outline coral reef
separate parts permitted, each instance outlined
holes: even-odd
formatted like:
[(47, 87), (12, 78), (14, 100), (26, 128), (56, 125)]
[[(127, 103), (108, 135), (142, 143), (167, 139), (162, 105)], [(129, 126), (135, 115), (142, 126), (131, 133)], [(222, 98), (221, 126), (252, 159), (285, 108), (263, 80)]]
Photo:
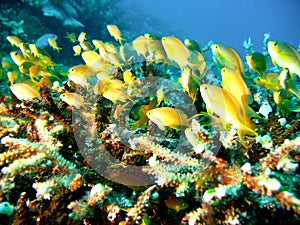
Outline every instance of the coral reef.
[[(83, 32), (73, 40), (80, 50), (76, 56), (81, 61), (79, 65), (57, 63), (51, 56), (54, 52), (39, 48), (30, 48), (34, 43), (22, 43), (14, 36), (10, 36), (9, 40), (14, 40), (11, 54), (2, 60), (3, 79), (0, 103), (0, 187), (0, 201), (7, 206), (14, 205), (14, 211), (0, 213), (6, 224), (169, 224), (298, 224), (300, 220), (299, 172), (300, 150), (299, 125), (299, 111), (278, 104), (272, 90), (257, 85), (253, 80), (255, 73), (248, 68), (244, 71), (244, 62), (214, 55), (213, 61), (207, 51), (213, 48), (223, 48), (226, 56), (235, 50), (228, 47), (210, 43), (199, 51), (187, 47), (176, 37), (157, 37), (149, 33), (139, 38), (136, 45), (128, 41), (122, 45), (97, 39), (91, 40)], [(245, 81), (244, 87), (248, 87), (255, 100), (250, 104), (253, 113), (250, 117), (234, 95), (224, 89), (230, 86), (218, 73), (218, 66), (238, 67)], [(79, 8), (80, 1), (67, 6), (65, 1), (24, 1), (32, 7), (40, 7), (45, 16), (54, 17), (66, 24), (66, 18), (74, 19), (75, 27), (82, 27), (76, 19), (87, 9)], [(297, 78), (291, 73), (276, 91), (280, 91), (283, 102), (299, 102), (298, 96), (288, 91), (290, 87), (298, 89)], [(216, 85), (223, 95), (223, 99), (205, 98), (205, 90)], [(111, 29), (109, 34), (119, 40), (124, 40), (124, 34), (118, 29)], [(243, 45), (249, 54), (254, 50), (250, 38)], [(265, 55), (268, 56), (267, 43), (270, 36), (266, 35), (264, 42)], [(223, 103), (228, 102), (239, 110), (234, 111)], [(273, 67), (268, 66), (268, 71), (274, 71)], [(157, 115), (155, 109), (161, 109)]]

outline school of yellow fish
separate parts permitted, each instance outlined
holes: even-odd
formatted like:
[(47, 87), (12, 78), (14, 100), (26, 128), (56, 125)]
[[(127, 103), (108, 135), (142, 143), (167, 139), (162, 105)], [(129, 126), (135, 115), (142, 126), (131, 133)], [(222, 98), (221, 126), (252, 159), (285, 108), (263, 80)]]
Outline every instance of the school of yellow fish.
[[(246, 75), (245, 66), (241, 57), (233, 48), (219, 44), (211, 44), (212, 59), (219, 72), (222, 79), (222, 87), (203, 83), (202, 79), (206, 73), (206, 60), (198, 43), (191, 39), (181, 40), (173, 36), (166, 36), (161, 38), (149, 33), (139, 36), (132, 41), (124, 44), (126, 40), (116, 25), (107, 25), (107, 30), (117, 43), (111, 43), (100, 40), (88, 40), (84, 31), (77, 36), (73, 33), (66, 36), (73, 44), (74, 56), (81, 56), (83, 64), (72, 66), (63, 77), (69, 81), (86, 88), (92, 88), (96, 95), (101, 95), (114, 103), (132, 101), (132, 96), (126, 91), (126, 87), (134, 88), (134, 82), (138, 79), (133, 69), (129, 65), (141, 58), (149, 63), (163, 64), (164, 68), (168, 66), (178, 67), (181, 71), (181, 75), (178, 81), (182, 88), (191, 98), (194, 103), (199, 92), (207, 108), (206, 115), (218, 118), (226, 129), (230, 124), (236, 128), (239, 139), (243, 141), (245, 135), (258, 136), (256, 128), (252, 118), (261, 118), (251, 107), (253, 97), (247, 83), (251, 83)], [(268, 73), (268, 56), (258, 52), (249, 53), (245, 58), (250, 72), (257, 74), (252, 83), (273, 92), (274, 98), (279, 107), (288, 112), (299, 112), (300, 109), (291, 98), (300, 99), (300, 92), (297, 81), (300, 77), (300, 56), (296, 49), (288, 43), (277, 41), (269, 41), (267, 45), (269, 56), (273, 64), (281, 69), (280, 73)], [(41, 86), (52, 86), (54, 81), (59, 81), (55, 67), (49, 54), (43, 49), (38, 48), (34, 43), (27, 43), (15, 36), (8, 36), (7, 40), (18, 50), (10, 52), (11, 59), (3, 57), (2, 62), (2, 68), (6, 70), (10, 85), (10, 89), (16, 98), (22, 101), (34, 99), (41, 96), (39, 90)], [(131, 126), (135, 129), (144, 126), (150, 121), (162, 129), (169, 127), (177, 130), (191, 128), (191, 119), (198, 115), (189, 118), (181, 111), (161, 102), (164, 101), (164, 90), (160, 89), (157, 93), (156, 100), (151, 102), (147, 105), (143, 105), (137, 110), (138, 118)], [(69, 105), (78, 108), (84, 107), (84, 96), (66, 91), (62, 88), (60, 92), (60, 99)], [(58, 44), (54, 38), (48, 38), (48, 43), (58, 54), (62, 48)], [(96, 84), (92, 86), (90, 80), (96, 80)]]

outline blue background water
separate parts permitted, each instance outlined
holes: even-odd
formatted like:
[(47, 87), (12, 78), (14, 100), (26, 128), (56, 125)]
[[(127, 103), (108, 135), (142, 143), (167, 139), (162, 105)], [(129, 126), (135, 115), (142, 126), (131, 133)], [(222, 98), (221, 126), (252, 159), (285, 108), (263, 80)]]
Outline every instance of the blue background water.
[(244, 55), (244, 50), (242, 46), (243, 41), (251, 37), (255, 50), (261, 51), (263, 38), (263, 33), (271, 33), (271, 39), (285, 41), (293, 45), (297, 48), (300, 43), (300, 0), (187, 0), (183, 1), (179, 0), (121, 0), (122, 6), (128, 9), (128, 12), (133, 11), (139, 15), (139, 19), (131, 22), (143, 33), (148, 32), (139, 26), (142, 20), (148, 19), (153, 21), (152, 25), (154, 29), (158, 34), (169, 35), (174, 35), (180, 38), (190, 37), (196, 39), (203, 46), (210, 40), (233, 47)]

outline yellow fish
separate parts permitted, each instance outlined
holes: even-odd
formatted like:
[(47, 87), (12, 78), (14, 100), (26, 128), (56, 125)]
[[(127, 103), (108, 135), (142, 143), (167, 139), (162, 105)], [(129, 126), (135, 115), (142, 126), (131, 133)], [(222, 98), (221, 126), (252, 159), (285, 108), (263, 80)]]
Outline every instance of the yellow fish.
[(114, 37), (114, 39), (120, 43), (121, 46), (122, 44), (122, 40), (126, 40), (123, 38), (122, 39), (122, 34), (121, 32), (116, 25), (107, 25), (107, 27), (106, 25), (107, 29), (112, 37)]
[(178, 198), (174, 195), (173, 195), (169, 197), (170, 198), (164, 201), (166, 206), (169, 208), (170, 208), (176, 211), (177, 212), (181, 211), (179, 210), (183, 210), (187, 208), (188, 208), (189, 205), (188, 204), (185, 200)]
[(211, 44), (211, 49), (214, 60), (215, 60), (219, 67), (226, 67), (234, 70), (238, 70), (242, 75), (244, 72), (244, 66), (240, 56), (239, 55), (235, 50), (227, 46), (222, 45), (218, 44), (213, 44), (212, 46)]
[(133, 49), (137, 52), (138, 55), (143, 55), (145, 59), (146, 57), (146, 55), (148, 51), (147, 42), (146, 37), (142, 35), (136, 38), (136, 39), (132, 41), (132, 45)]
[(7, 40), (9, 41), (12, 46), (14, 46), (19, 47), (23, 42), (21, 39), (16, 36), (7, 36)]
[(236, 98), (243, 110), (244, 114), (251, 117), (252, 116), (257, 117), (256, 113), (252, 110), (248, 104), (249, 102), (251, 105), (252, 101), (251, 93), (249, 90), (245, 82), (240, 73), (240, 72), (225, 67), (221, 69), (222, 81), (222, 87), (226, 90), (228, 91)]
[(102, 94), (103, 96), (104, 97), (110, 100), (114, 103), (116, 103), (118, 101), (122, 102), (126, 102), (127, 100), (131, 100), (127, 94), (122, 90), (118, 89), (109, 89), (105, 90)]
[(176, 62), (180, 68), (183, 68), (184, 66), (191, 65), (191, 64), (189, 61), (190, 54), (191, 54), (189, 50), (178, 38), (170, 36), (166, 37), (163, 37), (162, 40), (162, 44), (164, 48), (168, 58), (172, 61)]
[(190, 124), (187, 117), (181, 110), (169, 107), (158, 107), (160, 108), (155, 108), (151, 110), (149, 110), (146, 114), (148, 118), (158, 126), (161, 130), (165, 130), (166, 126), (177, 130), (180, 130), (182, 126), (190, 126)]
[(22, 65), (23, 63), (27, 61), (24, 57), (22, 53), (20, 52), (19, 52), (14, 51), (10, 53), (10, 55), (14, 63), (18, 66)]
[(92, 50), (94, 48), (92, 44), (93, 43), (87, 42), (80, 42), (79, 44), (84, 51)]
[(152, 98), (149, 103), (148, 105), (142, 105), (137, 108), (132, 109), (133, 114), (134, 112), (134, 117), (138, 118), (137, 119), (137, 121), (129, 125), (135, 130), (139, 127), (144, 126), (148, 123), (149, 119), (147, 115), (147, 112), (152, 109), (156, 106), (157, 106), (157, 100), (156, 98)]
[(79, 108), (84, 107), (84, 100), (83, 96), (80, 95), (76, 93), (64, 92), (66, 93), (61, 94), (60, 96), (61, 100), (67, 103), (68, 105), (73, 106), (79, 109)]
[(258, 52), (253, 52), (255, 53), (248, 54), (246, 57), (246, 61), (250, 69), (254, 71), (260, 75), (262, 76), (266, 73), (267, 63), (266, 57), (262, 54)]
[(10, 89), (11, 91), (19, 100), (23, 101), (23, 100), (27, 101), (27, 100), (29, 101), (35, 98), (40, 97), (40, 93), (31, 85), (26, 83), (18, 83), (16, 84), (11, 84)]
[(135, 78), (130, 70), (125, 70), (123, 74), (123, 79), (126, 85), (127, 84), (132, 84), (134, 82)]
[(38, 58), (42, 56), (42, 54), (40, 54), (38, 48), (37, 49), (36, 44), (29, 44), (29, 48), (34, 56), (34, 57), (38, 57)]
[(75, 33), (68, 33), (67, 31), (67, 35), (64, 37), (67, 38), (72, 42), (70, 43), (75, 43), (76, 41), (76, 37)]
[(275, 41), (269, 41), (267, 45), (270, 56), (274, 65), (277, 66), (277, 65), (283, 68), (288, 68), (291, 73), (295, 73), (296, 74), (300, 77), (300, 56), (296, 49), (291, 45), (287, 43), (283, 42)]
[(192, 51), (197, 51), (201, 53), (201, 48), (197, 41), (194, 40), (189, 38), (185, 38), (187, 39), (184, 39), (184, 43), (187, 48)]
[(147, 47), (149, 54), (149, 60), (153, 60), (158, 63), (166, 62), (167, 56), (161, 41), (159, 38), (151, 34), (147, 33), (143, 35), (146, 39)]
[(196, 51), (192, 51), (191, 53), (190, 60), (191, 64), (192, 62), (193, 70), (196, 68), (199, 71), (200, 75), (204, 74), (206, 68), (206, 64), (205, 60), (203, 56), (200, 52)]
[(68, 70), (69, 74), (76, 74), (81, 75), (85, 77), (89, 77), (95, 75), (95, 71), (90, 67), (86, 65), (79, 65), (72, 67)]
[(252, 125), (250, 120), (247, 120), (244, 115), (243, 110), (238, 102), (232, 94), (226, 90), (219, 87), (207, 84), (201, 84), (200, 89), (201, 95), (207, 107), (209, 112), (214, 113), (221, 118), (223, 122), (231, 124), (239, 130), (237, 131), (239, 139), (243, 141), (245, 135), (247, 134), (253, 136), (259, 135), (253, 130)]
[(187, 67), (183, 67), (182, 70), (181, 77), (179, 78), (179, 82), (180, 82), (183, 88), (184, 92), (187, 92), (193, 101), (197, 100), (196, 99), (196, 94), (199, 87), (199, 86), (198, 82), (194, 79), (193, 72), (193, 71), (191, 68)]
[(74, 56), (79, 56), (81, 53), (82, 49), (80, 45), (75, 45), (74, 47), (73, 45)]
[(94, 51), (90, 50), (89, 51), (85, 51), (81, 54), (82, 58), (86, 64), (86, 65), (95, 69), (100, 68), (101, 68), (101, 58), (99, 54)]
[(59, 47), (55, 39), (53, 38), (48, 38), (48, 42), (51, 47), (58, 52), (63, 48)]
[(86, 41), (87, 40), (86, 37), (86, 32), (81, 32), (78, 37), (79, 44), (80, 43), (82, 43)]
[(270, 90), (277, 91), (281, 89), (282, 88), (280, 84), (279, 74), (275, 73), (269, 73), (263, 76), (260, 76), (256, 77), (253, 79), (255, 83), (259, 85), (261, 87)]
[(294, 77), (292, 73), (291, 74), (287, 68), (284, 68), (281, 72), (279, 78), (280, 84), (281, 86), (286, 92), (291, 93), (297, 97), (299, 100), (300, 98), (300, 91), (298, 87), (297, 86), (297, 81), (295, 77)]

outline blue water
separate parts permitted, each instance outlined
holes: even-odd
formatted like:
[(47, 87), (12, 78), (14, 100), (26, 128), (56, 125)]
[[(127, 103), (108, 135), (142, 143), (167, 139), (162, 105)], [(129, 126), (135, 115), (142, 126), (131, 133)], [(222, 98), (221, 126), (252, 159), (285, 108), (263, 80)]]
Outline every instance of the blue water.
[(271, 39), (289, 42), (297, 48), (300, 43), (300, 0), (187, 0), (183, 1), (179, 0), (142, 0), (122, 0), (122, 6), (140, 15), (140, 20), (132, 21), (143, 33), (143, 27), (138, 27), (142, 20), (152, 18), (154, 30), (159, 34), (170, 35), (174, 35), (180, 38), (190, 37), (196, 39), (203, 45), (212, 40), (216, 43), (220, 43), (231, 46), (243, 54), (245, 53), (242, 44), (245, 39), (251, 38), (254, 44), (254, 49), (260, 52), (262, 47), (263, 33), (271, 33)]

